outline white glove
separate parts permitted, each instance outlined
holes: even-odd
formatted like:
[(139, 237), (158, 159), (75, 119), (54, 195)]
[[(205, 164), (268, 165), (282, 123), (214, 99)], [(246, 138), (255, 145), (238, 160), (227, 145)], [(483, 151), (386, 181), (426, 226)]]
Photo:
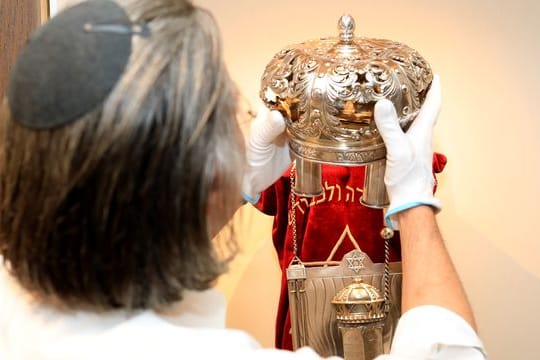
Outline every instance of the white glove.
[(284, 133), (286, 125), (285, 120), (279, 111), (269, 111), (266, 107), (262, 106), (251, 126), (246, 145), (246, 154), (247, 166), (242, 185), (242, 190), (244, 199), (249, 202), (255, 204), (259, 199), (260, 193), (274, 183), (290, 165), (291, 159), (289, 152), (288, 141), (286, 134)]
[(432, 171), (432, 158), (433, 154), (432, 145), (433, 128), (440, 110), (441, 101), (440, 82), (439, 76), (435, 75), (428, 93), (418, 115), (409, 129), (405, 134), (401, 129), (393, 103), (386, 99), (378, 101), (375, 107), (374, 114), (376, 124), (386, 146), (387, 152), (387, 157), (385, 177), (385, 182), (390, 201), (390, 205), (386, 213), (386, 223), (397, 231), (399, 226), (395, 215), (401, 211), (420, 205), (430, 205), (438, 212), (441, 208), (441, 202), (433, 196), (434, 178)]

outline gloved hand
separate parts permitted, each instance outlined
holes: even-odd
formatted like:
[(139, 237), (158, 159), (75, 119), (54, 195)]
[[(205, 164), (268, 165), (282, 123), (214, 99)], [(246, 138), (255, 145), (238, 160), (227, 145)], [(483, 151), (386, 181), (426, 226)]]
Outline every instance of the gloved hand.
[(400, 229), (395, 215), (401, 211), (420, 205), (430, 205), (438, 211), (442, 208), (440, 201), (434, 197), (433, 191), (434, 187), (434, 176), (432, 170), (432, 159), (433, 155), (432, 142), (433, 128), (439, 113), (441, 104), (440, 81), (439, 77), (435, 75), (429, 91), (417, 117), (406, 133), (403, 132), (399, 124), (397, 114), (392, 102), (386, 99), (378, 101), (375, 107), (374, 114), (376, 124), (386, 146), (387, 152), (387, 157), (385, 177), (385, 182), (390, 201), (390, 205), (386, 213), (387, 224), (395, 230)]
[(251, 126), (246, 145), (246, 152), (247, 166), (243, 180), (242, 187), (243, 196), (246, 201), (255, 204), (259, 199), (260, 193), (274, 183), (288, 167), (292, 161), (289, 153), (288, 140), (284, 132), (286, 125), (285, 120), (279, 111), (269, 111), (266, 107), (262, 106)]

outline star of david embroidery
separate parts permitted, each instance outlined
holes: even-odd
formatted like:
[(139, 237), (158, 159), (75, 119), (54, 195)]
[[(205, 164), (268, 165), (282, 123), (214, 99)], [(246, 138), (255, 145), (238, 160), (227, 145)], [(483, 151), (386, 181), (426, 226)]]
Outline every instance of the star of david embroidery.
[(365, 258), (366, 258), (364, 254), (354, 253), (353, 256), (346, 258), (346, 259), (348, 263), (347, 267), (356, 273), (365, 268), (364, 262)]

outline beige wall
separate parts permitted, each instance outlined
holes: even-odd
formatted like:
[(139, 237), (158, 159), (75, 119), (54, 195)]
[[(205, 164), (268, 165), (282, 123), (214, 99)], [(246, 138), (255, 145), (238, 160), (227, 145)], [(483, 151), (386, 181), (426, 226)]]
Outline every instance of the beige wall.
[[(251, 103), (256, 105), (260, 75), (273, 54), (289, 43), (334, 34), (337, 20), (346, 11), (356, 18), (358, 34), (401, 41), (419, 50), (442, 77), (444, 105), (436, 131), (436, 149), (448, 155), (449, 165), (440, 180), (439, 194), (445, 208), (438, 218), (477, 315), (480, 331), (492, 359), (535, 359), (536, 324), (540, 324), (540, 312), (537, 308), (540, 298), (540, 237), (536, 230), (540, 220), (538, 208), (540, 201), (540, 123), (536, 114), (540, 91), (540, 21), (540, 3), (535, 0), (408, 0), (380, 1), (336, 0), (330, 1), (302, 0), (290, 1), (198, 0), (197, 3), (213, 11), (223, 31), (226, 61), (232, 74)], [(273, 319), (278, 293), (279, 275), (270, 241), (271, 220), (246, 207), (237, 218), (240, 242), (243, 250), (233, 265), (231, 273), (221, 279), (219, 286), (231, 301), (228, 325), (249, 330), (265, 345), (273, 344)], [(60, 7), (67, 1), (57, 0)]]

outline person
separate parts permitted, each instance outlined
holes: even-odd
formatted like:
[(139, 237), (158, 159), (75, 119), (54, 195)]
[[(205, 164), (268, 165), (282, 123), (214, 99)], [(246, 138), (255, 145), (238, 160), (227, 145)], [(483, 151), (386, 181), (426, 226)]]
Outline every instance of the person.
[(405, 133), (401, 130), (394, 106), (387, 100), (382, 100), (377, 103), (375, 109), (375, 121), (387, 148), (387, 159), (385, 182), (390, 200), (390, 205), (386, 214), (387, 221), (396, 229), (400, 228), (403, 272), (403, 287), (402, 310), (404, 314), (399, 321), (392, 346), (391, 354), (381, 358), (426, 359), (485, 359), (485, 352), (482, 343), (475, 333), (476, 326), (472, 310), (456, 271), (452, 263), (437, 225), (435, 215), (441, 208), (441, 202), (433, 196), (433, 180), (431, 168), (432, 140), (433, 129), (441, 107), (440, 79), (436, 75), (430, 90), (417, 118), (409, 130)]
[[(244, 147), (238, 126), (237, 93), (222, 61), (218, 28), (210, 14), (185, 0), (94, 0), (81, 3), (58, 14), (33, 35), (12, 71), (7, 100), (3, 102), (0, 114), (0, 339), (0, 359), (172, 359), (188, 357), (317, 359), (317, 355), (308, 348), (293, 352), (262, 348), (245, 332), (224, 328), (225, 303), (211, 285), (224, 270), (235, 249), (234, 237), (215, 243), (212, 236), (227, 223), (240, 203), (241, 184), (252, 182), (261, 191), (275, 180), (261, 175), (268, 166), (248, 164), (244, 172)], [(404, 324), (411, 323), (415, 310), (433, 306), (460, 326), (451, 329), (462, 338), (449, 337), (450, 345), (476, 350), (470, 341), (479, 341), (471, 327), (457, 315), (467, 316), (457, 300), (463, 295), (457, 284), (455, 302), (433, 296), (451, 281), (434, 286), (433, 278), (420, 277), (404, 287), (410, 301)], [(426, 227), (414, 228), (415, 208), (396, 214), (404, 235)], [(268, 150), (280, 132), (268, 133), (254, 126), (248, 144), (258, 138)], [(409, 178), (419, 170), (401, 169), (389, 161), (389, 173)], [(410, 241), (413, 255), (433, 239), (430, 231), (423, 242)], [(396, 337), (394, 356), (412, 351), (410, 347), (399, 349), (400, 340)], [(265, 113), (269, 122), (284, 123), (276, 113)], [(417, 285), (425, 289), (429, 295), (416, 296)], [(253, 158), (253, 148), (248, 145), (246, 158)], [(426, 339), (427, 345), (448, 343)], [(410, 272), (423, 264), (412, 262)], [(433, 216), (429, 207), (422, 216)], [(433, 277), (447, 272), (434, 270)]]
[[(397, 327), (392, 346), (391, 354), (379, 357), (382, 359), (484, 359), (486, 355), (482, 343), (476, 334), (476, 324), (463, 288), (446, 249), (435, 219), (435, 213), (441, 209), (440, 201), (434, 196), (435, 179), (433, 175), (433, 166), (437, 166), (437, 156), (432, 156), (432, 133), (440, 108), (441, 101), (439, 76), (435, 76), (429, 92), (418, 116), (406, 134), (401, 130), (395, 109), (389, 100), (380, 100), (375, 107), (375, 121), (387, 148), (387, 158), (385, 182), (390, 200), (390, 205), (386, 212), (385, 222), (402, 235), (400, 248), (403, 268), (402, 315)], [(269, 136), (263, 139), (257, 138), (253, 147), (249, 141), (247, 149), (263, 155), (253, 157), (262, 169), (268, 163), (274, 163), (269, 168), (275, 168), (281, 157), (282, 142)], [(268, 131), (276, 121), (258, 125), (263, 129), (256, 132), (275, 136), (279, 131)], [(276, 191), (275, 186), (269, 190)]]

